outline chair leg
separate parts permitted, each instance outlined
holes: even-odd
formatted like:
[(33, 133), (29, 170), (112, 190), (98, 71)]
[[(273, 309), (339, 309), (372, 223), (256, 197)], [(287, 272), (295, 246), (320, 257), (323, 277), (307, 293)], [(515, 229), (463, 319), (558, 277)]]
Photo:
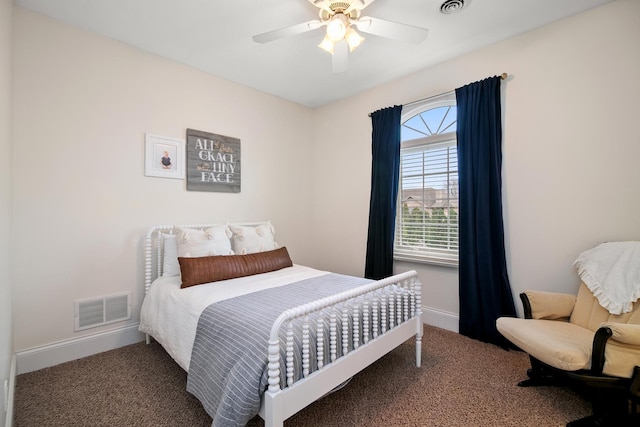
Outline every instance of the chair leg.
[(567, 427), (607, 426), (624, 427), (638, 426), (638, 418), (634, 415), (630, 409), (630, 399), (628, 387), (624, 385), (616, 385), (614, 382), (608, 383), (603, 379), (604, 382), (599, 386), (595, 386), (592, 382), (590, 387), (583, 384), (577, 391), (581, 392), (591, 403), (593, 411), (593, 415), (568, 423)]
[(518, 386), (522, 387), (545, 386), (555, 386), (563, 384), (563, 380), (554, 374), (551, 368), (533, 357), (530, 356), (531, 368), (526, 371), (529, 379), (521, 381)]
[(602, 397), (606, 392), (596, 393), (592, 401), (593, 415), (568, 423), (566, 427), (581, 427), (594, 426), (617, 427), (638, 426), (636, 417), (629, 412), (628, 401), (625, 396), (618, 395), (616, 400), (613, 396)]
[(594, 414), (603, 414), (605, 415), (610, 414), (619, 415), (621, 414), (626, 415), (629, 411), (629, 401), (625, 390), (596, 389), (591, 400)]

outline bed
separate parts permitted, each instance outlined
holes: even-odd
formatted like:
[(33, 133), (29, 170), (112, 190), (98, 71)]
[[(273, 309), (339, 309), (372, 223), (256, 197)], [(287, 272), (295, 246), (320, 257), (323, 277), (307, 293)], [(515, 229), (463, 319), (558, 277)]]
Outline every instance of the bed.
[(146, 234), (144, 243), (145, 295), (141, 311), (140, 330), (147, 335), (147, 343), (152, 336), (188, 374), (187, 389), (199, 399), (212, 418), (214, 426), (243, 425), (257, 414), (263, 418), (267, 427), (283, 425), (284, 420), (328, 393), (345, 384), (354, 375), (413, 336), (416, 342), (416, 366), (420, 368), (422, 331), (421, 306), (421, 285), (414, 270), (377, 281), (336, 274), (292, 263), (286, 248), (275, 243), (275, 231), (269, 221), (256, 223), (229, 224), (155, 225)]

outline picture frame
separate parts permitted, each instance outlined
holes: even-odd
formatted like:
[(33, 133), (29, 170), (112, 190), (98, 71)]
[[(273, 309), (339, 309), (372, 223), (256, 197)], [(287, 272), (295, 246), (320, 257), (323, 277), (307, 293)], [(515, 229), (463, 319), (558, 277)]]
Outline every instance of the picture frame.
[(146, 133), (145, 136), (145, 176), (179, 179), (185, 179), (185, 140)]
[(187, 129), (186, 136), (186, 181), (187, 191), (196, 191), (241, 193), (241, 142), (238, 138), (192, 129)]

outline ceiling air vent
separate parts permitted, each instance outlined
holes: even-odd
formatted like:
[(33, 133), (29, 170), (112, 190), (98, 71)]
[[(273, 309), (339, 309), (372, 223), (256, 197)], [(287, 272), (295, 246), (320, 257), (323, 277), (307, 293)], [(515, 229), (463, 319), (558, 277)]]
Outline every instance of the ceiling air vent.
[(459, 12), (466, 6), (468, 6), (470, 0), (445, 0), (437, 9), (443, 14), (451, 14)]

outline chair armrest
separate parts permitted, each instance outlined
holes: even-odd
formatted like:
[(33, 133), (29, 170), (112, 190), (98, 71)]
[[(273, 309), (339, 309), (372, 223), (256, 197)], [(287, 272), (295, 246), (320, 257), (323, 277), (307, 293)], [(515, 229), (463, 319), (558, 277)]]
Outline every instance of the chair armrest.
[[(633, 351), (631, 346), (640, 346), (640, 325), (636, 324), (630, 324), (611, 322), (603, 322), (595, 334), (593, 342), (592, 353), (591, 374), (599, 376), (603, 374), (605, 362), (605, 352), (607, 344), (610, 340), (616, 341), (623, 344), (628, 350)], [(640, 381), (637, 377), (634, 381)], [(625, 376), (621, 375), (612, 374), (616, 376)], [(608, 370), (611, 371), (611, 366)]]
[(640, 324), (631, 324), (611, 322), (605, 322), (600, 325), (600, 327), (608, 327), (612, 332), (612, 339), (625, 344), (640, 346)]
[(592, 354), (591, 373), (597, 375), (601, 375), (603, 371), (605, 362), (605, 347), (608, 340), (613, 334), (612, 330), (608, 327), (602, 326), (595, 332), (592, 348)]
[(519, 295), (523, 303), (525, 318), (534, 319), (561, 320), (565, 320), (570, 317), (576, 302), (576, 296), (571, 294), (558, 293), (538, 291), (526, 291)]

